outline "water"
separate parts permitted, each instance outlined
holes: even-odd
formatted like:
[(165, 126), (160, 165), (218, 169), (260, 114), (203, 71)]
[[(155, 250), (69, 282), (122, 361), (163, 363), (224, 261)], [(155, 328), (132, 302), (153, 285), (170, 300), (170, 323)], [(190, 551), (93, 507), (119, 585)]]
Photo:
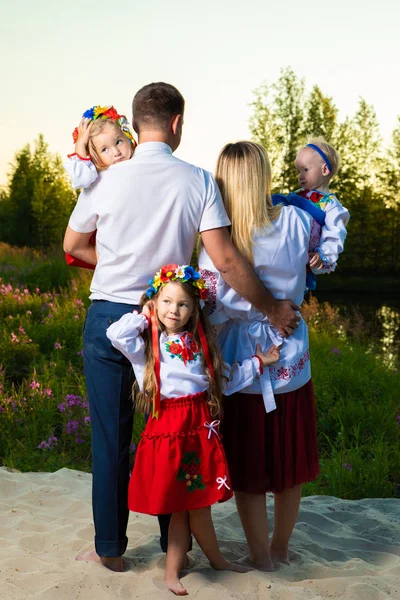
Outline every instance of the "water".
[(380, 292), (379, 280), (377, 279), (375, 289), (363, 290), (359, 292), (339, 290), (315, 290), (314, 295), (320, 303), (325, 302), (338, 309), (340, 314), (351, 319), (357, 313), (362, 316), (367, 328), (369, 338), (379, 350), (386, 364), (395, 367), (400, 363), (400, 296), (392, 290), (388, 292)]

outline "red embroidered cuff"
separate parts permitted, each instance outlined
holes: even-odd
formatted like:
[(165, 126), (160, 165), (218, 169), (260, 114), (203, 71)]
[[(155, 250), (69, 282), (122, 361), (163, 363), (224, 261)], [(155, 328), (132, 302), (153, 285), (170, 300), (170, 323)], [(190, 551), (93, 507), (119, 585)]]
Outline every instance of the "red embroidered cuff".
[(259, 363), (259, 367), (260, 375), (264, 374), (263, 373), (263, 364), (259, 356), (255, 355), (251, 358), (255, 358), (257, 359)]
[(150, 322), (151, 324), (149, 317), (147, 315), (142, 312), (141, 314), (140, 312), (141, 316), (143, 316), (145, 318), (147, 322), (147, 326), (150, 327)]
[(85, 161), (90, 161), (91, 159), (90, 155), (86, 156), (88, 157), (83, 157), (77, 153), (75, 152), (71, 154), (66, 155), (68, 156), (66, 157), (71, 158), (74, 156), (77, 156), (80, 160)]

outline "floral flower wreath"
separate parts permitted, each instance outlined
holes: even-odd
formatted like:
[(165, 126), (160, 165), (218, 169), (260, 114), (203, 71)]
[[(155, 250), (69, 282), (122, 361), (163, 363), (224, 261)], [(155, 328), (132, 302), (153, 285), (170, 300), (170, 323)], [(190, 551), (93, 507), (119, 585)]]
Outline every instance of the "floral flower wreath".
[(158, 292), (160, 288), (170, 282), (178, 281), (190, 283), (195, 287), (202, 304), (208, 297), (208, 289), (206, 283), (198, 271), (189, 265), (178, 266), (177, 264), (169, 264), (161, 268), (148, 283), (150, 286), (146, 291), (146, 296), (150, 299)]
[[(84, 112), (82, 117), (94, 121), (100, 118), (103, 119), (109, 119), (116, 123), (131, 143), (135, 144), (135, 142), (126, 116), (119, 114), (113, 106), (106, 106), (96, 105)], [(74, 130), (72, 135), (74, 143), (76, 143), (78, 136), (78, 129), (77, 126)]]

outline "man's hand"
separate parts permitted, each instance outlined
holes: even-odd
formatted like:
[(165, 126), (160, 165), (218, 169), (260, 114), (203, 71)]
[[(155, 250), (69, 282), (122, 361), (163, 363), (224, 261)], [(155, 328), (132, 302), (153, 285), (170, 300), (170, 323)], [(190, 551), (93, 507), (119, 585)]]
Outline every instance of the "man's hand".
[(272, 324), (284, 338), (293, 334), (298, 325), (300, 318), (296, 311), (300, 311), (300, 307), (295, 304), (290, 300), (279, 300), (275, 302), (274, 307), (268, 312), (268, 316)]
[(310, 253), (309, 256), (309, 264), (311, 268), (312, 269), (316, 269), (320, 270), (324, 265), (324, 264), (318, 252), (314, 252), (316, 253)]
[(75, 152), (80, 156), (84, 158), (88, 156), (88, 147), (90, 132), (93, 123), (90, 119), (84, 118), (79, 122), (78, 128), (78, 137), (75, 146)]

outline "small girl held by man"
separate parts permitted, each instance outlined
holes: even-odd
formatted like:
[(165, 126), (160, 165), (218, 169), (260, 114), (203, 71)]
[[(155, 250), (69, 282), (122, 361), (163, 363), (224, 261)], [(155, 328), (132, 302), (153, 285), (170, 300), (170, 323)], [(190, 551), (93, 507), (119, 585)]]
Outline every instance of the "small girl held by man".
[(72, 185), (75, 189), (87, 187), (96, 181), (99, 172), (106, 169), (114, 164), (130, 159), (136, 146), (131, 129), (125, 116), (119, 114), (113, 106), (103, 106), (97, 105), (85, 111), (79, 124), (73, 131), (73, 140), (75, 144), (75, 152), (68, 155), (68, 160), (63, 164), (72, 179)]
[[(80, 123), (74, 130), (72, 135), (75, 146), (75, 152), (68, 155), (68, 160), (63, 164), (71, 179), (72, 187), (76, 189), (88, 187), (96, 181), (100, 172), (115, 164), (128, 160), (132, 157), (136, 144), (132, 131), (125, 116), (119, 114), (113, 106), (107, 106), (95, 105), (83, 113)], [(69, 265), (82, 267), (94, 270), (94, 265), (89, 264), (66, 253), (66, 260)], [(91, 237), (91, 243), (95, 244), (96, 232)]]
[(228, 500), (233, 495), (225, 456), (218, 430), (222, 394), (231, 394), (249, 385), (262, 373), (263, 367), (276, 362), (280, 355), (279, 348), (273, 345), (264, 353), (258, 345), (255, 355), (232, 367), (222, 361), (205, 314), (202, 308), (208, 292), (205, 282), (193, 267), (173, 265), (163, 266), (150, 282), (150, 286), (142, 299), (142, 313), (128, 313), (108, 328), (107, 335), (114, 347), (123, 353), (132, 363), (139, 388), (136, 398), (136, 407), (148, 414), (152, 412), (138, 447), (129, 487), (128, 505), (131, 511), (154, 515), (172, 513), (169, 529), (165, 577), (165, 586), (177, 595), (188, 594), (179, 579), (192, 533), (214, 569), (243, 572), (249, 569), (229, 562), (223, 557), (219, 548), (211, 516), (211, 504)]

